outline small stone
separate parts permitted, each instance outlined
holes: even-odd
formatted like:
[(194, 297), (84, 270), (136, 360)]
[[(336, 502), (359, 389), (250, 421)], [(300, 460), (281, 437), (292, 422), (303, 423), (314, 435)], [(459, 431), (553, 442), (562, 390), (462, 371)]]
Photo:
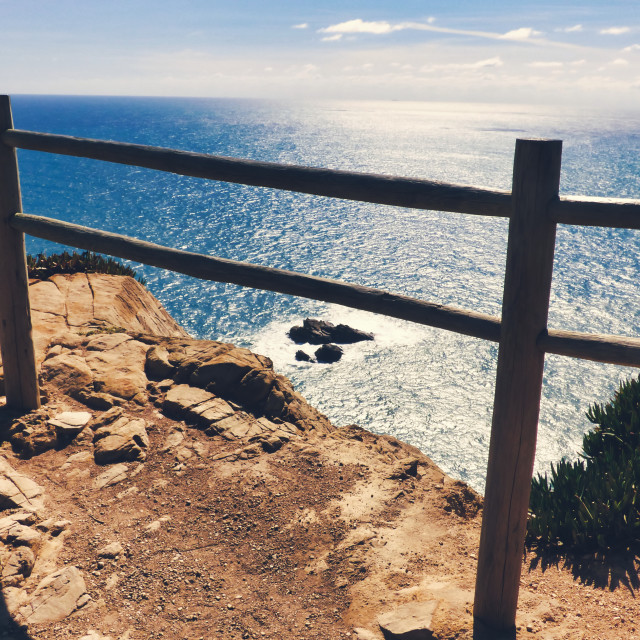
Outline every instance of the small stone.
[(107, 393), (87, 390), (81, 390), (76, 395), (77, 399), (90, 408), (98, 410), (105, 411), (113, 407), (117, 403), (117, 399), (113, 396)]
[(170, 364), (168, 357), (169, 356), (168, 352), (164, 347), (158, 346), (154, 346), (149, 349), (146, 355), (145, 370), (146, 373), (149, 378), (159, 380), (170, 378), (173, 374), (175, 370), (174, 366)]
[(93, 416), (87, 412), (62, 412), (47, 422), (54, 427), (59, 440), (64, 443), (70, 440), (83, 430)]
[(100, 549), (97, 553), (98, 557), (115, 559), (116, 558), (123, 553), (124, 549), (122, 545), (118, 542), (113, 542)]
[(93, 382), (93, 376), (90, 368), (82, 357), (68, 353), (64, 353), (46, 360), (41, 367), (41, 372), (44, 379), (54, 382), (57, 387), (64, 393), (75, 397), (82, 390), (90, 387)]
[(94, 488), (101, 489), (105, 487), (114, 485), (121, 482), (127, 478), (128, 466), (125, 464), (121, 463), (114, 465), (95, 478), (93, 484)]
[(166, 452), (173, 448), (174, 448), (181, 444), (184, 439), (184, 434), (180, 431), (172, 431), (167, 437), (161, 449), (161, 452)]
[(71, 522), (68, 520), (55, 520), (51, 518), (37, 524), (36, 527), (38, 530), (48, 532), (52, 537), (56, 537), (70, 526)]
[(432, 618), (438, 604), (437, 600), (426, 602), (411, 602), (379, 617), (378, 622), (386, 640), (430, 640), (434, 637), (432, 627)]

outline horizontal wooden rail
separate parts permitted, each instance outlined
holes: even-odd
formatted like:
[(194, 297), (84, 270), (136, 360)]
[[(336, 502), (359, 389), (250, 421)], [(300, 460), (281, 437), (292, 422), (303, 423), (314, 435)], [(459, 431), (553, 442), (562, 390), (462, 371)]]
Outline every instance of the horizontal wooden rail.
[[(45, 217), (26, 214), (15, 214), (10, 221), (10, 227), (36, 237), (87, 250), (95, 251), (204, 279), (241, 285), (309, 298), (373, 312), (496, 342), (500, 339), (500, 319), (492, 316), (431, 303), (367, 287), (276, 269), (173, 249), (121, 235), (109, 233)], [(544, 352), (618, 365), (640, 367), (640, 338), (634, 338), (550, 330), (538, 338), (537, 345)]]
[(351, 200), (418, 209), (446, 211), (488, 216), (509, 217), (512, 198), (508, 192), (425, 180), (255, 161), (194, 153), (150, 146), (88, 139), (10, 129), (0, 135), (1, 142), (12, 147), (94, 159), (164, 171), (187, 176), (272, 188)]
[(625, 337), (609, 335), (586, 334), (564, 331), (550, 330), (539, 336), (536, 343), (539, 348), (548, 353), (590, 360), (604, 363), (636, 367), (640, 367), (640, 338)]
[(178, 250), (116, 234), (110, 233), (44, 217), (17, 213), (10, 220), (10, 227), (36, 237), (87, 250), (99, 252), (204, 279), (235, 284), (313, 299), (368, 311), (496, 342), (500, 339), (500, 319), (492, 316), (431, 303), (371, 288), (338, 281)]
[(549, 214), (552, 220), (557, 223), (586, 226), (595, 226), (619, 228), (640, 229), (640, 200), (609, 198), (597, 198), (568, 196), (551, 203), (549, 207)]

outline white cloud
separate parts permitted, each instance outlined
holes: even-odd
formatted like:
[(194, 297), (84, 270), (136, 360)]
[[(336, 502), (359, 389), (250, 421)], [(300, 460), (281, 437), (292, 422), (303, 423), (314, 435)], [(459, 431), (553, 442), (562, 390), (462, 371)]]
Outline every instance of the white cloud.
[(420, 30), (438, 30), (435, 28), (428, 28), (435, 20), (435, 18), (429, 17), (425, 23), (413, 22), (404, 22), (393, 24), (387, 21), (366, 21), (359, 18), (332, 25), (318, 30), (321, 33), (360, 34), (361, 33), (381, 35), (409, 29)]
[(321, 39), (324, 42), (329, 42), (341, 40), (343, 34), (339, 33), (329, 36), (327, 36)]
[(585, 64), (586, 64), (587, 61), (584, 59), (580, 59), (570, 62), (571, 66), (581, 66)]
[(599, 33), (606, 35), (621, 35), (629, 32), (631, 28), (627, 27), (609, 27), (611, 28), (601, 29)]
[[(425, 22), (407, 22), (391, 23), (387, 21), (366, 21), (359, 18), (318, 29), (318, 33), (337, 35), (346, 35), (355, 36), (359, 34), (384, 35), (406, 30), (412, 30), (464, 36), (475, 38), (527, 43), (525, 44), (571, 49), (582, 48), (572, 43), (550, 41), (540, 37), (543, 33), (530, 27), (524, 27), (512, 30), (504, 34), (500, 33), (433, 26), (434, 19), (430, 18)], [(334, 42), (340, 38), (331, 38)]]
[(614, 59), (611, 63), (613, 65), (621, 66), (625, 66), (629, 64), (629, 63), (626, 59), (620, 58), (616, 58), (618, 59)]
[(297, 29), (306, 29), (309, 27), (308, 23), (299, 23), (301, 24), (292, 25), (292, 27), (290, 28)]
[(388, 22), (384, 21), (364, 21), (361, 19), (356, 19), (336, 24), (319, 30), (322, 33), (339, 33), (337, 34), (353, 33), (384, 34), (404, 28), (399, 25), (393, 26)]
[(569, 27), (561, 28), (557, 28), (556, 30), (557, 32), (570, 33), (579, 32), (583, 31), (583, 27), (582, 24), (576, 24), (576, 25)]
[(528, 27), (523, 27), (525, 28), (521, 28), (509, 31), (501, 36), (502, 38), (512, 40), (528, 40), (534, 37), (542, 35), (542, 33), (533, 29)]
[(621, 51), (626, 52), (640, 51), (640, 44), (634, 44), (627, 47), (626, 47)]

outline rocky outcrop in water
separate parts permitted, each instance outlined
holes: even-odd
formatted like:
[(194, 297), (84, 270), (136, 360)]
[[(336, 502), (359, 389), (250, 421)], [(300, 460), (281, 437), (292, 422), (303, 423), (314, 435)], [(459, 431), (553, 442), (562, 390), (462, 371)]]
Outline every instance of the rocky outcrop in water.
[(303, 350), (298, 350), (295, 355), (295, 360), (303, 362), (315, 362), (327, 364), (334, 363), (340, 360), (344, 352), (339, 344), (353, 344), (358, 342), (374, 340), (373, 334), (364, 332), (344, 324), (332, 325), (334, 324), (321, 320), (308, 318), (303, 321), (303, 325), (291, 327), (288, 333), (289, 338), (297, 344), (323, 345), (315, 351), (315, 360)]
[(288, 335), (296, 344), (303, 344), (307, 343), (315, 345), (320, 345), (332, 343), (337, 344), (351, 344), (363, 341), (375, 340), (373, 334), (364, 332), (344, 324), (332, 325), (334, 324), (321, 320), (308, 318), (303, 321), (303, 326), (294, 326), (289, 330)]

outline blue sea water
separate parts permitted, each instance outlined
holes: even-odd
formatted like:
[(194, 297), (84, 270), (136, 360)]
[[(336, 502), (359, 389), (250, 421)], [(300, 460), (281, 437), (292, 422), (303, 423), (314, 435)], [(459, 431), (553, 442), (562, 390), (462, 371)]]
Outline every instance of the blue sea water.
[[(499, 105), (398, 102), (284, 102), (256, 100), (18, 96), (13, 98), (15, 128), (170, 147), (205, 153), (330, 168), (410, 176), (510, 190), (514, 144), (518, 136), (563, 139), (562, 194), (640, 198), (640, 113), (604, 113)], [(380, 206), (194, 179), (95, 161), (19, 151), (24, 210), (192, 251), (354, 282), (433, 301), (500, 315), (508, 223), (497, 219)], [(480, 340), (336, 306), (223, 284), (209, 283), (149, 267), (136, 267), (171, 314), (194, 336), (233, 342), (270, 356), (276, 366), (315, 405), (339, 425), (356, 423), (378, 433), (390, 433), (420, 448), (449, 473), (483, 490), (489, 440), (497, 346)], [(559, 227), (549, 323), (552, 328), (640, 336), (640, 231)], [(536, 466), (541, 472), (563, 456), (575, 457), (588, 424), (584, 414), (590, 403), (606, 401), (621, 380), (635, 374), (634, 370), (553, 356), (547, 356)], [(287, 329), (309, 315), (375, 332), (376, 341), (348, 347), (342, 360), (332, 366), (294, 362), (296, 347), (286, 337)], [(28, 252), (57, 251), (59, 246), (28, 238)]]

